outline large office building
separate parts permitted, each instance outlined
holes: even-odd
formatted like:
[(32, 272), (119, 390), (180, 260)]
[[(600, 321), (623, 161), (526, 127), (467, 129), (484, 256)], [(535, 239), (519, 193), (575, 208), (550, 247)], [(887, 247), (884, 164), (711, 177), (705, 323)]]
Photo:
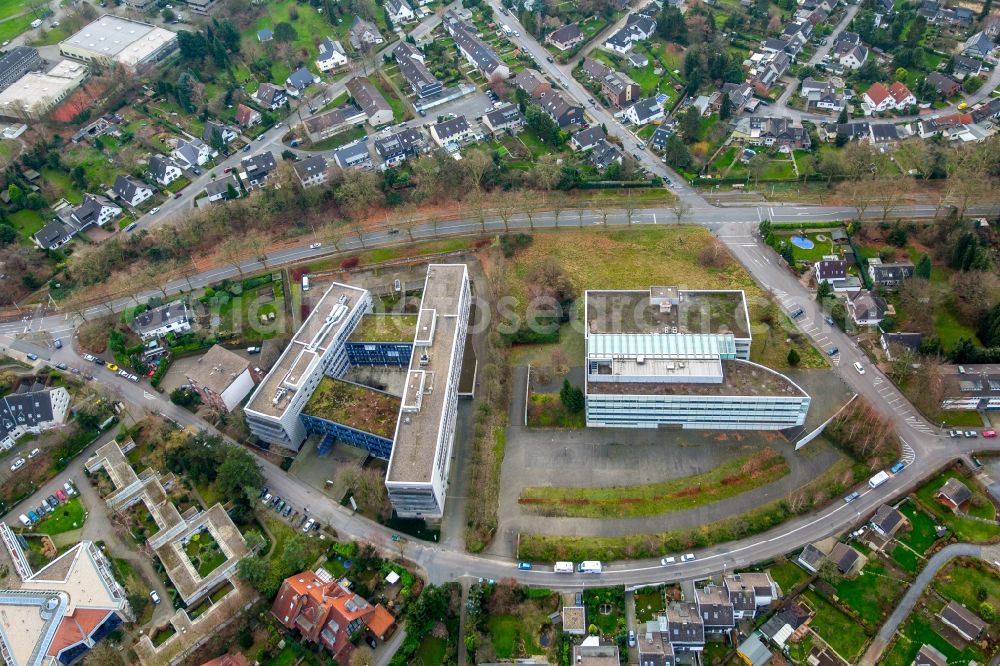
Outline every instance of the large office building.
[[(418, 314), (374, 314), (371, 295), (367, 290), (335, 283), (327, 290), (247, 404), (245, 413), (250, 432), (267, 442), (297, 451), (309, 435), (320, 435), (317, 450), (322, 456), (336, 441), (360, 448), (372, 455), (389, 461), (386, 483), (391, 501), (400, 516), (435, 520), (442, 516), (446, 493), (471, 297), (467, 266), (463, 264), (429, 264)], [(400, 396), (347, 379), (350, 368), (378, 367), (406, 374)]]
[(131, 73), (142, 73), (177, 50), (178, 46), (176, 34), (163, 28), (113, 15), (105, 15), (85, 27), (59, 44), (60, 53), (65, 57), (109, 67), (121, 66)]
[(464, 264), (431, 264), (428, 269), (414, 337), (414, 347), (409, 366), (386, 481), (389, 497), (399, 516), (439, 520), (443, 515), (455, 430), (459, 377), (461, 370), (471, 300), (468, 270)]
[(0, 114), (23, 120), (33, 120), (40, 119), (62, 102), (83, 83), (88, 74), (87, 66), (67, 60), (62, 60), (51, 68), (48, 72), (28, 72), (0, 93)]
[(646, 291), (587, 291), (585, 308), (586, 364), (586, 413), (588, 426), (651, 428), (777, 430), (804, 425), (811, 398), (788, 377), (749, 360), (752, 336), (744, 292), (740, 291), (686, 290), (673, 287), (653, 287)]

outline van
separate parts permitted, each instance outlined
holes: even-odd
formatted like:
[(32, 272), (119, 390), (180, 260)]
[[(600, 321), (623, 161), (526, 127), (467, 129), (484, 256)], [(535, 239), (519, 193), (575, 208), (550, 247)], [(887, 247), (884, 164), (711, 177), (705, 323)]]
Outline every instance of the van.
[(572, 562), (559, 561), (555, 563), (553, 570), (556, 573), (573, 573), (574, 569), (574, 566)]
[(310, 286), (309, 285), (309, 279), (307, 275), (303, 275), (302, 278), (302, 291), (305, 292), (309, 291)]
[(872, 477), (869, 481), (869, 486), (874, 489), (888, 481), (890, 477), (887, 472), (883, 470), (878, 473)]
[(29, 518), (24, 514), (21, 514), (18, 518), (19, 521), (26, 527), (30, 527), (32, 523), (31, 522)]
[(598, 574), (602, 573), (602, 565), (600, 561), (584, 561), (579, 564), (577, 569), (579, 573), (587, 574), (588, 573)]

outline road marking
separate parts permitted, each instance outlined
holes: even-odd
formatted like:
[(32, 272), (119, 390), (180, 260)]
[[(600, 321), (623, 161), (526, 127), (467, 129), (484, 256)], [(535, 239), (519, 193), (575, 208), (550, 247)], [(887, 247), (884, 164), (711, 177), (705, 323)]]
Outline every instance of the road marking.
[(154, 400), (158, 399), (158, 396), (151, 394), (147, 391), (143, 391), (143, 395), (145, 399), (150, 400)]

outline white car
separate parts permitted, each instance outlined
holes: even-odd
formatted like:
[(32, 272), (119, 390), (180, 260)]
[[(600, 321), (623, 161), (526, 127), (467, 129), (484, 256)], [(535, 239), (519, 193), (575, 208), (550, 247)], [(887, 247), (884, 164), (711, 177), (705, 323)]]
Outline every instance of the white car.
[(162, 602), (158, 594), (155, 590), (154, 590), (150, 592), (149, 596), (154, 605), (157, 605)]
[(153, 215), (157, 214), (160, 210), (160, 208), (159, 207), (155, 207), (150, 210), (150, 214)]
[(305, 533), (309, 532), (313, 525), (316, 521), (312, 518), (309, 518), (308, 520), (302, 528), (301, 532)]
[(689, 554), (682, 555), (681, 558), (681, 562), (687, 562), (692, 561), (696, 559), (695, 555), (692, 553), (687, 553)]
[(18, 457), (10, 467), (10, 471), (16, 471), (22, 467), (25, 463), (25, 458)]
[(38, 448), (34, 448), (28, 455), (28, 459), (32, 459), (41, 453), (41, 450)]
[(321, 247), (323, 243), (317, 242), (315, 242), (309, 245), (310, 250), (311, 249), (317, 249)]
[(676, 563), (676, 558), (672, 556), (670, 557), (665, 557), (660, 560), (661, 565), (668, 566)]
[(863, 375), (865, 374), (865, 370), (863, 366), (862, 366), (860, 362), (854, 362), (854, 367), (859, 374)]

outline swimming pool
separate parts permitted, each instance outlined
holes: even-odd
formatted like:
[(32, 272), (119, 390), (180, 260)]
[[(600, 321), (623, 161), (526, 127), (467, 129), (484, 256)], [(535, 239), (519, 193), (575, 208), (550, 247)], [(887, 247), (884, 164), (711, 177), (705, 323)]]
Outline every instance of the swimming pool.
[(794, 236), (790, 239), (792, 244), (799, 248), (807, 250), (814, 248), (814, 244), (811, 240), (806, 237), (802, 236)]

